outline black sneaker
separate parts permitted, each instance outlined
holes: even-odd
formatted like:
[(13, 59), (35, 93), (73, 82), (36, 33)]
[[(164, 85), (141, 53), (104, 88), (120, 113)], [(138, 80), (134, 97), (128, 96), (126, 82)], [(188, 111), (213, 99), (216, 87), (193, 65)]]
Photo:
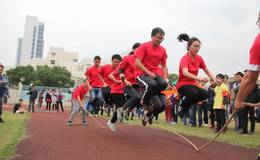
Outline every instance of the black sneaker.
[(142, 125), (144, 126), (148, 125), (147, 124), (148, 119), (145, 114), (142, 118)]
[(82, 124), (84, 127), (88, 126), (88, 123), (85, 121), (83, 121)]
[(70, 126), (68, 127), (72, 126), (72, 122), (70, 121), (68, 121), (67, 124), (67, 126)]
[(148, 121), (151, 126), (153, 122), (153, 117), (155, 116), (151, 115), (151, 117), (150, 115)]
[(0, 116), (0, 123), (5, 123), (5, 122)]

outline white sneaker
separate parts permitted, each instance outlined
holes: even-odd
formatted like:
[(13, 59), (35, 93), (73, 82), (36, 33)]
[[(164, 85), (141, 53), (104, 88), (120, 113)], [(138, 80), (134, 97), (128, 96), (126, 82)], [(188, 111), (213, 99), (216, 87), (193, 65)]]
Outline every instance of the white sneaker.
[(170, 124), (174, 125), (178, 124), (176, 122), (171, 122)]
[(114, 132), (116, 132), (116, 130), (115, 123), (111, 123), (110, 119), (108, 122), (107, 120), (107, 124), (110, 129)]
[(209, 125), (207, 124), (203, 124), (204, 127), (207, 127)]

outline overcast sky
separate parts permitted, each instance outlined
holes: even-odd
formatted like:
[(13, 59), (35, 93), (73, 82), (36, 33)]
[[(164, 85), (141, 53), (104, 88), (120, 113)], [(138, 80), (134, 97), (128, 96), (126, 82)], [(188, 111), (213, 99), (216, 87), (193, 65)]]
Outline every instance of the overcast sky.
[(186, 44), (178, 42), (176, 38), (179, 34), (185, 32), (192, 36), (198, 37), (202, 42), (202, 47), (199, 54), (204, 58), (209, 69), (215, 73), (225, 73), (231, 75), (240, 70), (247, 68), (249, 51), (254, 38), (259, 31), (255, 23), (260, 9), (260, 0), (252, 0), (248, 1), (242, 0), (155, 0), (97, 0), (93, 1), (83, 0), (41, 0), (0, 0), (0, 62), (6, 65), (14, 65), (16, 56), (17, 38), (23, 36), (26, 15), (37, 16), (41, 22), (45, 23), (45, 34), (44, 57), (50, 46), (54, 46), (63, 47), (65, 50), (79, 52), (81, 59), (85, 57), (92, 57), (96, 55), (100, 55), (105, 59), (110, 59), (111, 55), (115, 53), (120, 53), (130, 49), (134, 42), (144, 42), (150, 40), (150, 33), (153, 28), (158, 26), (164, 29), (166, 33), (165, 40), (162, 44), (166, 49), (168, 56), (167, 64), (170, 72), (177, 72), (180, 59), (186, 52)]

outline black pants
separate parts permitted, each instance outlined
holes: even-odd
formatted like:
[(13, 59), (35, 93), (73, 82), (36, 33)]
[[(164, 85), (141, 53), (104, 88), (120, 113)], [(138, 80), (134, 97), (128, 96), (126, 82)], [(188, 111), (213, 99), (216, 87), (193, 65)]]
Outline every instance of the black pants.
[[(152, 108), (149, 111), (146, 115), (147, 117), (151, 117), (149, 116), (153, 115), (157, 117), (159, 114), (160, 113), (165, 109), (166, 103), (166, 98), (164, 101), (163, 98), (165, 98), (165, 96), (163, 95), (154, 95), (151, 99)], [(165, 101), (165, 104), (162, 103), (164, 103)], [(162, 102), (161, 100), (162, 99)]]
[(223, 109), (214, 109), (215, 111), (216, 118), (217, 124), (217, 128), (216, 128), (218, 131), (225, 125), (226, 121), (225, 114), (225, 110)]
[(132, 110), (134, 108), (138, 106), (140, 106), (140, 102), (141, 98), (140, 94), (138, 92), (139, 86), (135, 85), (131, 86), (125, 86), (123, 89), (124, 92), (128, 98), (127, 102), (124, 104), (123, 108), (126, 109)]
[(2, 97), (0, 97), (0, 118), (2, 116), (3, 110), (3, 104), (4, 98)]
[(205, 90), (194, 85), (183, 85), (185, 86), (181, 86), (178, 90), (178, 92), (183, 98), (183, 100), (181, 106), (183, 108), (188, 108), (192, 105), (196, 103), (204, 100), (208, 98), (209, 96), (209, 95), (208, 91)]
[(29, 99), (29, 105), (28, 112), (31, 112), (31, 109), (33, 113), (34, 111), (35, 99)]
[(115, 112), (114, 110), (113, 117), (111, 119), (111, 123), (116, 123), (117, 119), (118, 121), (117, 116), (117, 109), (121, 107), (123, 107), (123, 106), (125, 103), (126, 102), (124, 94), (116, 94), (112, 93), (111, 96), (114, 103), (116, 107)]
[(50, 111), (51, 109), (51, 102), (46, 102), (46, 111)]
[[(153, 113), (157, 118), (158, 116), (158, 115), (164, 111), (165, 111), (166, 107), (166, 96), (164, 94), (160, 93), (159, 95), (154, 95), (156, 96), (152, 99), (153, 107)], [(155, 97), (158, 96), (159, 98), (159, 99)], [(160, 102), (158, 103), (157, 101), (159, 100)]]
[(60, 99), (59, 102), (58, 100), (56, 105), (57, 111), (59, 111), (59, 105), (61, 108), (62, 112), (64, 112), (63, 103)]
[(244, 109), (242, 109), (237, 112), (238, 120), (238, 124), (237, 128), (238, 130), (242, 130), (243, 128), (244, 120), (244, 116), (243, 118), (244, 114)]
[(112, 100), (110, 92), (111, 89), (108, 87), (103, 87), (102, 89), (102, 93), (104, 101), (106, 105), (112, 105)]
[(52, 105), (52, 111), (57, 110), (57, 103), (54, 102)]
[(244, 110), (243, 114), (244, 112), (243, 119), (243, 130), (245, 133), (248, 132), (248, 114), (249, 116), (249, 117), (251, 125), (250, 131), (254, 132), (255, 130), (255, 111), (253, 107), (251, 107), (245, 106)]
[(210, 116), (209, 117), (211, 126), (214, 127), (215, 125), (214, 121), (215, 123), (215, 115), (213, 107), (213, 104), (208, 104), (208, 108), (210, 113)]
[(208, 124), (208, 107), (207, 102), (202, 102), (202, 104), (198, 104), (197, 106), (198, 114), (198, 122), (200, 127), (202, 124), (202, 113), (203, 115), (204, 124)]
[(162, 77), (158, 76), (157, 76), (153, 79), (146, 75), (142, 75), (142, 76), (137, 77), (138, 85), (143, 88), (144, 88), (144, 91), (141, 97), (141, 101), (143, 101), (143, 105), (144, 104), (149, 106), (150, 105), (150, 101), (153, 96), (160, 93), (162, 91), (166, 88), (167, 88), (167, 83)]

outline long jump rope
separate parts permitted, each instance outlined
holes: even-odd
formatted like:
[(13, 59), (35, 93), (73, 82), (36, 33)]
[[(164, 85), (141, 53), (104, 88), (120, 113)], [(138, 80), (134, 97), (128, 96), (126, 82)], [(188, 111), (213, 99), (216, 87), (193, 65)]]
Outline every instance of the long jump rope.
[[(198, 152), (204, 149), (210, 145), (211, 143), (215, 141), (218, 136), (222, 133), (229, 124), (234, 116), (237, 112), (236, 109), (231, 115), (227, 122), (225, 124), (221, 129), (215, 136), (216, 137), (214, 137), (206, 143), (200, 147), (199, 148), (192, 142), (187, 138), (184, 136), (175, 131), (172, 132), (180, 138), (184, 140), (189, 144)], [(101, 128), (104, 129), (109, 128), (105, 126), (100, 123), (97, 119), (92, 116), (90, 116), (95, 123)], [(243, 103), (244, 106), (247, 106), (255, 108), (260, 107), (260, 103), (254, 103), (256, 104), (250, 103)], [(130, 126), (140, 126), (141, 128), (141, 125), (137, 125), (128, 124), (124, 125), (117, 125), (117, 127)], [(85, 111), (90, 115), (92, 114), (84, 108)]]

